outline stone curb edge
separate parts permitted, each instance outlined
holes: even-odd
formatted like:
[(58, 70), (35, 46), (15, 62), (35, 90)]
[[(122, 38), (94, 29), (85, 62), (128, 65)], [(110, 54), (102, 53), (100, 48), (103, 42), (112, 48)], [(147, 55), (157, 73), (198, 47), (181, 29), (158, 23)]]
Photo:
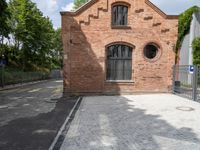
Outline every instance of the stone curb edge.
[[(62, 141), (63, 142), (64, 139), (63, 134), (63, 133), (66, 129), (67, 125), (68, 125), (70, 124), (72, 120), (74, 115), (75, 115), (76, 111), (79, 107), (82, 100), (82, 97), (79, 97), (72, 109), (69, 114), (65, 120), (65, 121), (59, 130), (56, 136), (53, 141), (48, 150), (55, 150), (60, 149), (61, 145), (60, 143), (58, 143), (60, 138), (62, 138)], [(59, 148), (56, 148), (57, 143), (59, 144)]]
[(0, 91), (3, 91), (12, 89), (25, 86), (28, 85), (33, 85), (39, 83), (41, 83), (53, 80), (55, 79), (50, 79), (48, 80), (42, 80), (31, 82), (24, 83), (20, 84), (21, 83), (17, 84), (10, 85), (3, 87), (5, 88), (0, 87)]

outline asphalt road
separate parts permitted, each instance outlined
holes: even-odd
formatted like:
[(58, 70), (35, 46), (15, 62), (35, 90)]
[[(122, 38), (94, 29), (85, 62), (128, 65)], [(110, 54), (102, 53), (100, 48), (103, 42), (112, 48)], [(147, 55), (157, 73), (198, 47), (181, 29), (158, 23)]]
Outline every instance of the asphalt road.
[(58, 131), (62, 125), (75, 103), (77, 98), (62, 98), (62, 92), (63, 86), (62, 80), (51, 80), (49, 81), (43, 82), (32, 85), (29, 85), (10, 90), (0, 91), (0, 149), (3, 150), (47, 150), (51, 144)]

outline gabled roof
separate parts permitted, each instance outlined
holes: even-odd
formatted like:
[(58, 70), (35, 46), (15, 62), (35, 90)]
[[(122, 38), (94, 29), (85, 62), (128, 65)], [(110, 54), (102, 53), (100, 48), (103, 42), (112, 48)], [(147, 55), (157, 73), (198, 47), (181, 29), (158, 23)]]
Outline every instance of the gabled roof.
[[(65, 11), (59, 12), (62, 14), (60, 15), (65, 15), (76, 16), (80, 14), (87, 9), (100, 0), (91, 0), (89, 1), (82, 6), (78, 9), (75, 11)], [(155, 11), (163, 17), (167, 19), (178, 19), (178, 15), (168, 15), (165, 13), (159, 8), (151, 2), (149, 0), (145, 0), (145, 3), (148, 5)]]

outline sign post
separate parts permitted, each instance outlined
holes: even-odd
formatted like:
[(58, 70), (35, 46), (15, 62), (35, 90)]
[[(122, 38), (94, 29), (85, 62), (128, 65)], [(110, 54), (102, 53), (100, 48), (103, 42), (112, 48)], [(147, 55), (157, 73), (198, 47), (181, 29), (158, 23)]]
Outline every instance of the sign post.
[(193, 96), (192, 97), (195, 102), (197, 99), (197, 93), (198, 95), (197, 91), (198, 85), (197, 86), (198, 78), (198, 68), (196, 65), (192, 68), (194, 69), (193, 72), (193, 81), (192, 85), (193, 91)]
[(1, 72), (1, 85), (3, 89), (4, 87), (4, 68), (6, 63), (7, 62), (3, 59), (0, 60)]

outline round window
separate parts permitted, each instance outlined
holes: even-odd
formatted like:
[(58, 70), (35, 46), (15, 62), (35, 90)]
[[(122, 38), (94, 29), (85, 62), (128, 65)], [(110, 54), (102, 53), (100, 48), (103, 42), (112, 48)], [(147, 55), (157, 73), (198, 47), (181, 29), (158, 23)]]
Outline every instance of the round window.
[(144, 49), (144, 53), (145, 57), (149, 59), (153, 59), (157, 56), (158, 52), (158, 47), (156, 45), (152, 44), (147, 44), (149, 45), (146, 45)]

